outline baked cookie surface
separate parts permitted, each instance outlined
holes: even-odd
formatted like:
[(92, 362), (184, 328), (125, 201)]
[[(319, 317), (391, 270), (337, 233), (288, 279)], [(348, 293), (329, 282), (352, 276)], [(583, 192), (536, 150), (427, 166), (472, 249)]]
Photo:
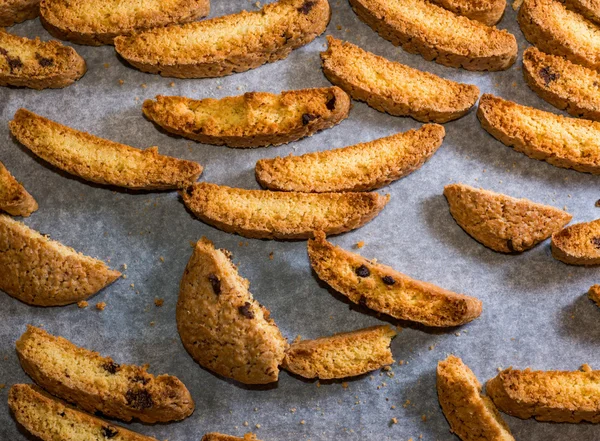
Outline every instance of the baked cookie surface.
[(433, 0), (433, 2), (446, 9), (456, 14), (464, 16), (470, 19), (478, 21), (488, 26), (492, 26), (498, 23), (502, 17), (507, 3), (506, 0)]
[(0, 27), (6, 27), (37, 17), (39, 14), (39, 8), (40, 0), (0, 0)]
[(36, 201), (16, 179), (12, 175), (6, 168), (2, 162), (0, 162), (0, 210), (14, 216), (20, 216), (27, 217), (38, 209), (38, 205)]
[(600, 219), (594, 221), (574, 224), (552, 235), (552, 256), (565, 263), (575, 265), (600, 265)]

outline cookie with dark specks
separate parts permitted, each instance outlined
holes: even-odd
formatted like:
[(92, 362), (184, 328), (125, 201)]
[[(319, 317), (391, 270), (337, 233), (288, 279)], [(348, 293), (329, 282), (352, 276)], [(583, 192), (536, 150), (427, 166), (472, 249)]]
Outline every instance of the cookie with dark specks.
[(600, 219), (594, 221), (575, 224), (568, 227), (552, 235), (552, 256), (565, 263), (575, 265), (600, 265)]
[(2, 162), (0, 162), (0, 210), (5, 212), (14, 216), (21, 216), (26, 217), (38, 209), (38, 204), (34, 199), (16, 179), (12, 175), (6, 168)]
[(8, 27), (26, 20), (33, 19), (39, 15), (39, 8), (40, 0), (0, 0), (0, 27)]

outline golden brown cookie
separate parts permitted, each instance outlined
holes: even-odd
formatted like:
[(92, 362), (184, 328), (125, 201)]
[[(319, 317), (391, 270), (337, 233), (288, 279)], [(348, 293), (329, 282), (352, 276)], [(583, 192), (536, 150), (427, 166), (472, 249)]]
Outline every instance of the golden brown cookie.
[(537, 421), (544, 421), (578, 423), (584, 421), (595, 423), (600, 423), (600, 371), (592, 371), (588, 365), (583, 365), (581, 371), (540, 371), (505, 369), (492, 379), (487, 382), (486, 387), (487, 394), (491, 397), (495, 405), (503, 412), (519, 418), (525, 419), (534, 417)]
[(40, 386), (55, 396), (65, 400), (92, 414), (99, 412), (108, 417), (128, 421), (134, 418), (147, 423), (164, 422), (183, 420), (194, 411), (194, 402), (188, 390), (178, 378), (168, 375), (155, 376), (147, 372), (146, 367), (118, 364), (109, 357), (102, 357), (97, 353), (77, 346), (62, 337), (56, 337), (39, 328), (28, 326), (27, 330), (16, 343), (17, 354), (24, 371)]
[(445, 135), (444, 127), (436, 124), (426, 124), (419, 129), (399, 133), (372, 141), (342, 148), (311, 153), (299, 156), (290, 156), (258, 160), (255, 169), (257, 181), (264, 187), (273, 190), (320, 193), (324, 192), (367, 191), (377, 189), (405, 176), (420, 168), (439, 148)]
[(419, 121), (444, 123), (459, 118), (467, 113), (479, 98), (479, 90), (476, 86), (458, 83), (444, 79), (428, 72), (421, 71), (399, 63), (391, 61), (364, 50), (357, 46), (328, 36), (327, 38), (329, 45), (327, 51), (321, 53), (324, 74), (334, 84), (345, 90), (354, 99), (365, 102), (377, 110), (397, 116), (410, 116)]
[(7, 216), (0, 214), (0, 272), (0, 290), (25, 303), (40, 306), (59, 306), (78, 302), (93, 295), (117, 279), (122, 273), (110, 269), (101, 261), (87, 256), (48, 238)]
[(492, 26), (498, 23), (502, 18), (506, 4), (506, 0), (432, 0), (433, 2), (446, 9), (455, 13), (480, 22), (489, 26)]
[(354, 376), (358, 376), (394, 363), (390, 346), (391, 340), (396, 336), (396, 332), (389, 326), (376, 326), (368, 328), (337, 334), (312, 340), (295, 340), (288, 350), (282, 364), (283, 368), (292, 373), (310, 379), (340, 379)]
[(6, 27), (37, 17), (39, 14), (39, 6), (40, 0), (0, 0), (0, 27)]
[(520, 199), (487, 190), (479, 189), (463, 184), (452, 184), (444, 187), (444, 195), (447, 199), (451, 214), (461, 228), (476, 240), (485, 246), (499, 252), (508, 253), (526, 251), (560, 230), (572, 219), (571, 215), (562, 210), (546, 205), (533, 202), (527, 199)]
[(477, 115), (482, 126), (487, 132), (506, 145), (534, 159), (543, 160), (557, 167), (573, 169), (582, 172), (600, 174), (600, 123), (592, 121), (565, 117), (530, 107), (525, 106), (485, 93), (480, 99)]
[(453, 432), (463, 441), (515, 441), (509, 428), (490, 399), (482, 393), (482, 386), (468, 366), (464, 364), (460, 358), (451, 355), (445, 360), (438, 362), (437, 371), (437, 389), (439, 402)]
[(19, 109), (9, 124), (11, 131), (15, 138), (35, 154), (56, 167), (86, 180), (101, 184), (118, 186), (133, 189), (159, 190), (184, 188), (194, 183), (202, 172), (202, 167), (195, 162), (159, 155), (157, 147), (142, 150), (97, 137), (68, 127), (47, 119), (25, 109)]
[(40, 41), (39, 38), (31, 39), (10, 34), (0, 28), (0, 86), (11, 86), (26, 87), (35, 89), (56, 88), (64, 88), (83, 76), (87, 69), (85, 61), (71, 48), (64, 45), (57, 41)]
[(14, 216), (20, 216), (27, 217), (38, 209), (38, 205), (36, 201), (12, 175), (6, 168), (2, 162), (0, 162), (0, 210), (5, 212)]
[(8, 404), (16, 421), (28, 431), (42, 441), (77, 440), (103, 441), (109, 439), (113, 441), (157, 441), (156, 439), (133, 432), (82, 412), (45, 393), (38, 387), (25, 384), (15, 384), (9, 389)]
[(427, 60), (451, 67), (460, 67), (468, 70), (483, 71), (494, 71), (507, 69), (515, 62), (517, 54), (517, 45), (515, 37), (506, 31), (497, 29), (455, 14), (426, 0), (350, 0), (350, 4), (360, 19), (376, 31), (382, 37), (403, 48), (407, 52), (420, 54)]
[(588, 292), (588, 297), (596, 303), (596, 305), (600, 307), (600, 284), (596, 284), (592, 286), (591, 286)]
[(389, 196), (382, 196), (376, 193), (323, 193), (317, 194), (293, 192), (276, 192), (264, 190), (248, 190), (201, 182), (194, 185), (181, 193), (185, 205), (192, 213), (204, 222), (224, 231), (251, 238), (274, 239), (306, 239), (312, 236), (313, 231), (322, 230), (330, 234), (338, 234), (358, 228), (369, 222), (382, 210), (389, 200)]
[(213, 433), (208, 433), (203, 436), (201, 441), (259, 441), (254, 434), (250, 433), (245, 434), (243, 438), (223, 434), (215, 432), (211, 432)]
[(328, 242), (322, 232), (315, 232), (315, 239), (308, 241), (308, 253), (311, 264), (319, 278), (354, 303), (399, 319), (412, 321), (435, 327), (446, 327), (462, 325), (476, 319), (481, 313), (482, 303), (475, 298), (449, 291), (431, 284), (413, 279), (387, 266), (365, 259), (357, 254), (346, 251)]
[(217, 249), (207, 238), (203, 238), (196, 244), (193, 254), (188, 263), (181, 281), (176, 313), (178, 330), (183, 344), (192, 357), (202, 366), (221, 375), (246, 384), (268, 384), (278, 380), (279, 368), (288, 346), (287, 342), (270, 316), (269, 311), (257, 302), (249, 291), (249, 282), (239, 275), (228, 251)]
[(552, 235), (552, 256), (565, 263), (575, 265), (600, 265), (600, 219), (594, 221), (575, 224), (568, 227)]
[(597, 0), (565, 0), (565, 5), (569, 8), (580, 13), (588, 19), (597, 23), (600, 23), (600, 2)]
[(54, 36), (62, 40), (68, 40), (78, 44), (91, 45), (95, 46), (107, 44), (112, 44), (115, 37), (164, 26), (191, 22), (208, 15), (210, 7), (209, 0), (96, 0), (92, 2), (85, 0), (42, 0), (40, 6), (41, 21), (45, 28)]
[(281, 0), (265, 5), (261, 10), (249, 12), (245, 11), (234, 14), (179, 26), (173, 26), (137, 33), (129, 37), (116, 37), (115, 42), (116, 51), (133, 66), (145, 72), (154, 73), (169, 77), (190, 78), (219, 77), (255, 68), (267, 63), (286, 58), (292, 50), (307, 44), (323, 32), (329, 22), (331, 11), (327, 0)]

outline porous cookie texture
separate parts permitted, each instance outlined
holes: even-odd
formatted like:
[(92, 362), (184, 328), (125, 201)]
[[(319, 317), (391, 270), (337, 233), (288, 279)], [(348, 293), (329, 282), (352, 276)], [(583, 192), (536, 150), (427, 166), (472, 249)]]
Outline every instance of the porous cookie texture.
[(358, 228), (370, 221), (382, 210), (389, 200), (389, 196), (382, 196), (376, 193), (359, 193), (355, 192), (337, 193), (320, 193), (278, 192), (263, 190), (248, 190), (201, 182), (196, 184), (181, 192), (184, 203), (189, 210), (202, 221), (224, 231), (251, 238), (274, 239), (305, 239), (312, 237), (314, 230), (322, 230), (330, 234), (338, 234)]
[(202, 172), (202, 167), (195, 162), (159, 155), (156, 147), (142, 150), (97, 137), (88, 133), (79, 131), (47, 119), (25, 109), (19, 109), (9, 124), (11, 131), (15, 138), (35, 154), (56, 167), (86, 180), (100, 184), (111, 185), (133, 189), (160, 190), (184, 188), (194, 183)]
[(463, 84), (444, 79), (433, 74), (415, 69), (397, 62), (393, 62), (364, 50), (357, 46), (328, 36), (328, 49), (321, 53), (324, 74), (334, 84), (345, 90), (354, 99), (365, 102), (375, 109), (397, 116), (410, 116), (419, 121), (444, 123), (459, 118), (467, 113), (477, 100), (479, 95), (479, 89), (473, 85)]
[(596, 23), (600, 23), (600, 1), (596, 0), (565, 0), (565, 5), (569, 8), (573, 10), (578, 12), (588, 19)]
[(371, 141), (337, 149), (321, 151), (298, 156), (291, 155), (257, 161), (255, 169), (256, 179), (263, 187), (273, 190), (322, 193), (327, 192), (356, 191), (365, 191), (377, 189), (405, 176), (420, 168), (437, 150), (442, 143), (445, 133), (444, 127), (436, 124), (427, 124), (416, 130), (412, 130)]
[(542, 421), (577, 423), (584, 421), (595, 423), (600, 423), (600, 371), (594, 371), (587, 365), (583, 365), (581, 371), (541, 371), (506, 369), (487, 382), (486, 387), (487, 394), (491, 397), (494, 403), (501, 411), (513, 416), (524, 419), (533, 418)]
[(517, 45), (515, 37), (509, 33), (456, 14), (425, 0), (350, 0), (350, 4), (360, 19), (389, 41), (411, 53), (418, 53), (429, 61), (434, 61), (443, 65), (478, 71), (494, 71), (507, 69), (515, 62), (517, 54)]
[(552, 256), (565, 263), (575, 265), (600, 265), (600, 219), (594, 221), (575, 224), (568, 227), (552, 235)]
[(40, 306), (59, 306), (78, 302), (93, 295), (117, 279), (122, 273), (110, 269), (104, 262), (84, 255), (49, 238), (35, 231), (5, 215), (0, 215), (0, 290), (25, 303)]
[(417, 322), (427, 326), (438, 327), (446, 327), (462, 325), (475, 319), (481, 314), (482, 304), (478, 299), (446, 290), (432, 284), (415, 280), (387, 266), (371, 261), (333, 245), (327, 241), (324, 233), (316, 231), (314, 239), (308, 241), (308, 255), (312, 266), (319, 278), (353, 302), (362, 306), (391, 316), (398, 319)]
[(183, 344), (192, 357), (202, 366), (225, 377), (231, 378), (245, 384), (268, 384), (278, 380), (279, 367), (284, 357), (288, 344), (271, 318), (268, 310), (257, 302), (249, 291), (249, 282), (239, 275), (228, 251), (216, 249), (210, 240), (203, 238), (196, 244), (181, 281), (176, 315), (178, 330)]
[(461, 228), (476, 240), (487, 247), (499, 252), (509, 253), (526, 251), (560, 230), (572, 219), (571, 215), (564, 211), (550, 206), (533, 202), (527, 199), (520, 199), (487, 190), (479, 189), (463, 184), (452, 184), (444, 187), (444, 195), (448, 202), (451, 214)]
[(292, 373), (306, 378), (337, 379), (361, 375), (374, 370), (379, 369), (394, 362), (390, 348), (391, 339), (396, 336), (396, 332), (389, 326), (376, 326), (360, 330), (336, 334), (328, 337), (323, 337), (313, 340), (297, 340), (292, 343), (283, 361), (282, 367)]
[(506, 0), (433, 0), (433, 2), (446, 9), (455, 13), (480, 22), (489, 26), (492, 26), (498, 23), (502, 17), (506, 6)]
[(38, 38), (32, 39), (13, 35), (0, 28), (0, 86), (9, 86), (26, 87), (35, 89), (56, 88), (64, 88), (83, 76), (87, 69), (84, 59), (79, 56), (75, 50), (56, 41), (42, 41)]
[(39, 14), (39, 6), (40, 0), (0, 0), (0, 27), (6, 27), (37, 17)]
[(596, 303), (596, 305), (600, 307), (600, 284), (594, 284), (596, 285), (592, 285), (588, 291), (588, 297)]
[(329, 87), (287, 91), (277, 94), (261, 92), (252, 92), (241, 95), (216, 99), (210, 98), (195, 100), (183, 97), (156, 96), (156, 100), (145, 100), (142, 111), (149, 119), (168, 131), (204, 143), (243, 148), (285, 144), (313, 134), (318, 131), (331, 127), (346, 118), (350, 109), (350, 99), (344, 91), (337, 87)]
[(37, 387), (25, 384), (16, 384), (11, 387), (8, 397), (8, 404), (16, 421), (34, 436), (43, 441), (57, 441), (61, 440), (78, 441), (104, 441), (108, 439), (112, 441), (157, 441), (156, 439), (130, 431), (122, 427), (92, 416), (78, 410), (47, 394)]
[(597, 71), (571, 62), (560, 56), (550, 55), (540, 51), (534, 47), (530, 47), (523, 53), (523, 73), (528, 86), (543, 99), (559, 109), (577, 117), (581, 117), (597, 121), (600, 120), (600, 75)]
[(254, 434), (250, 433), (246, 433), (243, 438), (219, 433), (215, 432), (211, 432), (204, 435), (201, 441), (259, 441)]
[(121, 35), (129, 35), (135, 32), (175, 24), (187, 23), (208, 15), (210, 7), (209, 0), (96, 0), (92, 2), (85, 0), (42, 0), (40, 6), (41, 21), (46, 29), (54, 36), (63, 40), (68, 40), (78, 44), (91, 45), (95, 46), (113, 43), (114, 38)]
[(565, 117), (530, 107), (525, 106), (488, 94), (483, 94), (480, 100), (477, 115), (482, 126), (487, 132), (506, 145), (534, 159), (543, 160), (557, 167), (573, 169), (582, 172), (600, 174), (600, 123), (593, 121)]
[(515, 441), (509, 428), (490, 399), (482, 393), (482, 387), (473, 372), (458, 357), (451, 355), (445, 360), (438, 362), (437, 371), (437, 389), (439, 402), (453, 433), (457, 435), (462, 441)]
[(245, 11), (234, 14), (179, 26), (173, 26), (137, 33), (127, 37), (116, 37), (115, 48), (122, 57), (135, 67), (143, 71), (170, 77), (189, 78), (218, 77), (255, 68), (267, 63), (286, 58), (295, 49), (311, 42), (324, 31), (330, 19), (331, 12), (328, 0), (282, 0), (265, 5), (261, 10), (249, 12)]
[(21, 216), (26, 217), (38, 209), (38, 205), (36, 201), (12, 175), (6, 168), (2, 162), (0, 162), (0, 211), (3, 211), (14, 216)]
[(190, 415), (194, 409), (194, 403), (189, 392), (183, 383), (176, 377), (167, 375), (154, 376), (148, 373), (145, 367), (115, 363), (111, 357), (104, 357), (95, 352), (77, 346), (64, 338), (54, 336), (39, 328), (28, 326), (27, 330), (16, 343), (16, 350), (23, 369), (37, 384), (52, 394), (71, 403), (88, 412), (94, 414), (99, 412), (108, 417), (128, 421), (135, 419), (148, 423), (165, 422), (181, 420)]

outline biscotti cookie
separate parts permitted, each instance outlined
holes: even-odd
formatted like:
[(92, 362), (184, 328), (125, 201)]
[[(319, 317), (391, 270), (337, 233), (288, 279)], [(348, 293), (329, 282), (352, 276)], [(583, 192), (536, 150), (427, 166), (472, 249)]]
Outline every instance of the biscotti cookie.
[(250, 433), (245, 434), (243, 438), (219, 433), (215, 432), (205, 434), (200, 441), (259, 441), (254, 434)]
[(600, 307), (600, 284), (596, 284), (592, 286), (591, 286), (588, 292), (588, 297), (596, 303), (596, 305)]
[(458, 326), (472, 321), (481, 314), (482, 304), (478, 299), (449, 291), (431, 284), (413, 279), (387, 266), (366, 259), (357, 254), (346, 251), (328, 242), (323, 232), (315, 232), (315, 239), (308, 241), (308, 253), (310, 262), (318, 277), (354, 303), (381, 313), (387, 314), (397, 319), (417, 322), (427, 326), (440, 327)]
[(543, 99), (558, 108), (576, 117), (582, 117), (596, 121), (600, 120), (600, 96), (597, 92), (600, 81), (600, 74), (596, 70), (584, 67), (573, 63), (560, 56), (546, 54), (531, 46), (523, 54), (523, 73), (528, 86)]
[(526, 419), (533, 417), (539, 421), (544, 421), (578, 423), (584, 421), (600, 424), (600, 371), (593, 371), (585, 364), (580, 371), (539, 371), (506, 369), (487, 382), (486, 387), (487, 394), (491, 397), (495, 405), (503, 412), (519, 418)]
[(588, 19), (600, 24), (600, 2), (597, 0), (565, 0), (565, 5), (569, 8), (574, 10), (578, 12), (584, 16)]
[(600, 68), (600, 28), (578, 13), (566, 8), (562, 2), (557, 0), (524, 0), (518, 14), (518, 21), (525, 38), (534, 45), (544, 52), (556, 55), (564, 56), (572, 62), (595, 69)]
[(40, 388), (25, 384), (16, 384), (9, 390), (8, 403), (16, 421), (28, 431), (42, 441), (103, 441), (109, 439), (113, 441), (157, 441), (156, 439), (133, 432), (82, 412), (43, 392)]
[(459, 118), (468, 112), (478, 99), (480, 91), (476, 86), (458, 83), (444, 79), (433, 74), (415, 69), (397, 62), (393, 62), (362, 49), (350, 43), (340, 41), (328, 35), (327, 39), (329, 44), (327, 51), (321, 53), (324, 74), (334, 84), (345, 90), (354, 99), (365, 102), (377, 110), (397, 116), (410, 116), (419, 121), (444, 123)]
[(147, 423), (176, 421), (186, 418), (194, 411), (194, 403), (189, 392), (183, 383), (176, 377), (167, 375), (155, 376), (147, 372), (145, 367), (115, 363), (110, 357), (102, 357), (97, 353), (77, 346), (62, 337), (56, 337), (39, 328), (28, 326), (27, 330), (16, 343), (17, 354), (24, 371), (40, 386), (53, 395), (65, 400), (92, 414), (99, 412), (108, 417), (128, 421), (134, 418)]
[(210, 7), (209, 0), (96, 0), (92, 2), (85, 0), (42, 0), (40, 6), (41, 21), (45, 28), (54, 36), (63, 40), (68, 40), (78, 44), (91, 45), (95, 46), (113, 43), (114, 38), (121, 35), (130, 35), (135, 32), (175, 24), (187, 23), (208, 15)]
[(142, 71), (170, 77), (189, 78), (219, 77), (255, 68), (265, 64), (286, 58), (292, 50), (307, 44), (313, 40), (324, 31), (330, 19), (330, 7), (327, 0), (281, 0), (265, 5), (261, 10), (234, 14), (179, 26), (173, 26), (137, 33), (129, 37), (116, 37), (115, 42), (116, 51), (129, 63)]
[(277, 157), (272, 159), (262, 159), (257, 161), (255, 169), (257, 181), (264, 187), (273, 190), (304, 192), (316, 192), (365, 191), (377, 189), (405, 176), (420, 168), (437, 150), (442, 143), (445, 133), (444, 127), (436, 124), (427, 124), (416, 130), (411, 130), (368, 142), (346, 147), (296, 156)]
[(178, 331), (184, 346), (190, 354), (200, 365), (221, 375), (246, 384), (268, 384), (278, 380), (279, 368), (288, 346), (287, 342), (270, 316), (269, 311), (257, 302), (249, 291), (249, 282), (241, 277), (231, 259), (231, 254), (226, 250), (215, 249), (214, 244), (205, 238), (201, 238), (196, 244), (181, 281), (176, 315)]
[(39, 14), (39, 8), (40, 0), (0, 0), (0, 27), (6, 27), (37, 17)]
[(47, 119), (25, 109), (19, 109), (9, 124), (11, 132), (17, 140), (39, 157), (60, 169), (89, 181), (106, 185), (111, 185), (133, 189), (159, 190), (184, 188), (194, 183), (202, 172), (202, 167), (197, 163), (157, 154), (159, 149), (153, 147), (143, 151), (132, 147), (107, 140), (68, 127)]
[(396, 336), (396, 332), (389, 326), (376, 326), (355, 331), (336, 334), (329, 337), (324, 337), (313, 340), (297, 340), (293, 342), (287, 352), (282, 364), (283, 368), (292, 373), (310, 379), (338, 379), (361, 375), (394, 363), (390, 347), (391, 340)]
[(560, 230), (572, 219), (571, 215), (564, 211), (550, 206), (533, 202), (527, 199), (520, 199), (487, 190), (479, 189), (463, 184), (452, 184), (444, 187), (444, 195), (447, 199), (451, 214), (461, 228), (476, 240), (485, 246), (499, 252), (509, 253), (526, 251)]
[(515, 441), (509, 428), (490, 399), (482, 393), (482, 386), (468, 366), (464, 364), (460, 358), (451, 355), (445, 360), (438, 362), (437, 369), (437, 389), (439, 402), (445, 416), (453, 432), (463, 441)]
[(600, 265), (600, 219), (594, 221), (575, 224), (568, 227), (552, 235), (552, 256), (565, 263), (575, 265)]
[(451, 67), (459, 67), (469, 70), (481, 71), (485, 70), (490, 71), (504, 70), (514, 64), (517, 54), (517, 45), (515, 37), (506, 31), (497, 29), (456, 14), (425, 0), (350, 0), (350, 4), (360, 19), (376, 31), (382, 37), (411, 53), (418, 53), (427, 60)]
[(477, 116), (482, 126), (487, 132), (506, 145), (534, 159), (543, 160), (557, 167), (572, 169), (582, 172), (600, 174), (600, 123), (592, 121), (565, 117), (530, 107), (517, 104), (489, 94), (483, 94), (480, 100)]
[(71, 48), (63, 45), (57, 41), (41, 41), (37, 39), (30, 39), (10, 34), (0, 28), (0, 86), (9, 86), (26, 87), (40, 90), (47, 88), (64, 88), (83, 76), (86, 71), (86, 62)]
[(14, 216), (20, 216), (27, 217), (32, 213), (38, 209), (38, 205), (36, 201), (12, 175), (6, 168), (2, 162), (0, 162), (0, 211), (3, 211)]
[(48, 238), (5, 215), (0, 214), (0, 276), (0, 289), (11, 296), (31, 305), (44, 306), (59, 306), (77, 302), (91, 296), (117, 279), (122, 273), (110, 269), (101, 261), (91, 258)]
[(433, 2), (446, 9), (455, 13), (480, 22), (489, 26), (492, 26), (498, 23), (502, 17), (506, 6), (506, 0), (432, 0)]
[(389, 196), (382, 196), (376, 193), (320, 193), (278, 192), (263, 190), (249, 190), (206, 183), (197, 183), (181, 193), (184, 203), (189, 210), (202, 221), (224, 231), (250, 238), (273, 239), (306, 239), (312, 236), (313, 231), (322, 230), (329, 234), (338, 234), (358, 228), (369, 222), (382, 210), (389, 200)]
[(318, 131), (331, 127), (346, 118), (350, 109), (350, 99), (344, 91), (336, 87), (285, 91), (279, 94), (260, 92), (246, 93), (242, 95), (215, 99), (209, 98), (198, 100), (174, 96), (157, 96), (155, 100), (145, 100), (142, 111), (148, 118), (169, 132), (204, 143), (244, 148), (283, 144), (311, 135)]

